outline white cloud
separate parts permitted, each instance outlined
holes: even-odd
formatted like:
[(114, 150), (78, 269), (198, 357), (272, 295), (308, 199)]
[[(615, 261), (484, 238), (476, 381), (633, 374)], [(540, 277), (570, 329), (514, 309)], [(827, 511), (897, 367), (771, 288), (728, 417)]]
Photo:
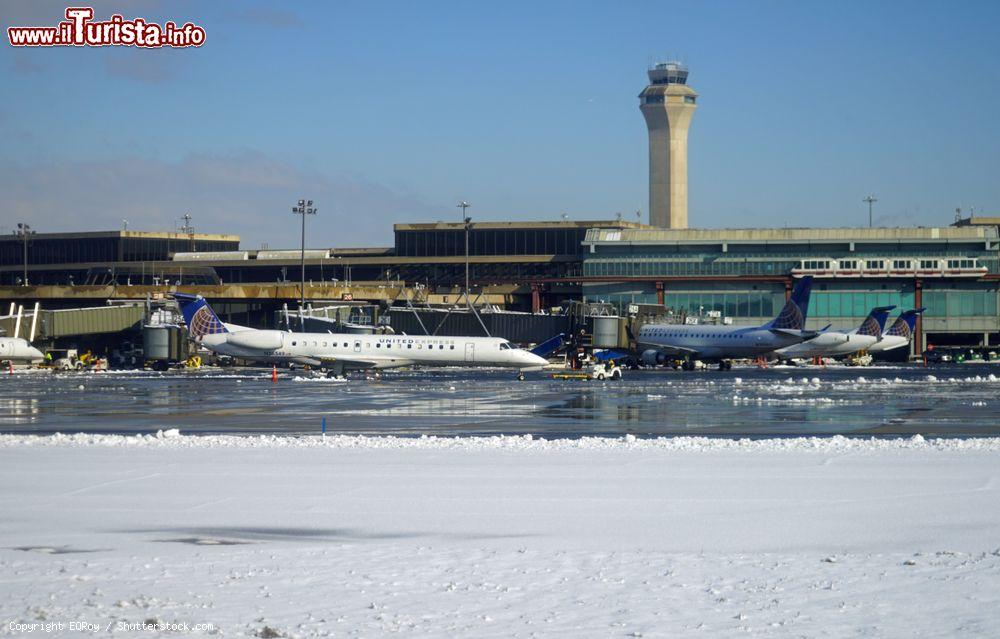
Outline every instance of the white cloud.
[(128, 156), (106, 161), (40, 163), (29, 165), (10, 162), (0, 165), (0, 192), (5, 193), (0, 225), (8, 226), (21, 220), (42, 232), (120, 229), (122, 219), (129, 219), (129, 228), (139, 230), (173, 230), (182, 214), (190, 211), (196, 231), (240, 234), (245, 247), (252, 248), (265, 241), (273, 248), (298, 246), (298, 227), (290, 207), (301, 197), (313, 198), (321, 213), (309, 221), (310, 246), (391, 246), (393, 222), (432, 220), (443, 207), (435, 207), (414, 193), (369, 179), (304, 170), (253, 151), (224, 155), (191, 155), (176, 163)]

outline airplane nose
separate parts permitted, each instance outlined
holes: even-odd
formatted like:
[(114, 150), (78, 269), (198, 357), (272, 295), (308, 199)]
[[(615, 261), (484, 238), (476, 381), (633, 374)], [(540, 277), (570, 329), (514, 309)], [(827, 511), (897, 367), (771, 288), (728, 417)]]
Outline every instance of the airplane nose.
[(531, 364), (537, 366), (544, 366), (548, 365), (548, 361), (544, 358), (538, 355), (528, 352), (529, 358)]
[(30, 355), (32, 361), (39, 361), (44, 360), (44, 354), (38, 349), (34, 347), (29, 347), (28, 351), (29, 357)]

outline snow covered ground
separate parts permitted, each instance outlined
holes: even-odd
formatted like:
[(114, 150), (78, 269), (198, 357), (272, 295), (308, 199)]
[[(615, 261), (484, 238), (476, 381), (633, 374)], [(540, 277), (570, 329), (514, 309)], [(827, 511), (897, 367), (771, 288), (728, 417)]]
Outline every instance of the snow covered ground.
[[(316, 636), (626, 637), (707, 636), (996, 636), (1000, 617), (1000, 440), (856, 440), (840, 438), (743, 441), (680, 438), (667, 440), (593, 439), (551, 441), (523, 438), (405, 439), (387, 438), (189, 437), (166, 433), (158, 437), (83, 436), (65, 437), (0, 436), (0, 635), (44, 636), (44, 623), (67, 623), (47, 636), (135, 635)], [(135, 630), (124, 624), (173, 624), (173, 629)], [(69, 622), (94, 624), (72, 631)]]

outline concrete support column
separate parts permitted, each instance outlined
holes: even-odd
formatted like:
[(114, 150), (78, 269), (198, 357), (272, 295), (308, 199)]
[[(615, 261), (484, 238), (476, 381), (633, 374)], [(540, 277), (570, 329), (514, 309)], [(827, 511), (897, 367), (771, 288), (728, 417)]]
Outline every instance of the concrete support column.
[(665, 303), (664, 290), (664, 283), (661, 281), (656, 281), (655, 285), (657, 297), (657, 304), (662, 307)]
[[(923, 313), (917, 315), (915, 323), (913, 340), (911, 346), (911, 355), (921, 355), (926, 349), (926, 345), (924, 342), (924, 335), (922, 325), (922, 319)], [(922, 296), (923, 283), (921, 279), (915, 279), (914, 302), (915, 308), (919, 308), (923, 307)]]
[(541, 284), (537, 283), (531, 283), (532, 309), (532, 313), (539, 313), (542, 307), (541, 292)]

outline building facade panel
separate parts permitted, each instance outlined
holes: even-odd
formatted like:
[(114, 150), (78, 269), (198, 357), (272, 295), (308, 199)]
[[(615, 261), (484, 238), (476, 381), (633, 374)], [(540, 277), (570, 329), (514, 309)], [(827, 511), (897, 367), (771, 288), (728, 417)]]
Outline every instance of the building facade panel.
[(831, 324), (839, 328), (853, 328), (876, 306), (895, 306), (901, 310), (926, 306), (920, 334), (932, 343), (962, 342), (961, 334), (973, 334), (984, 343), (1000, 334), (999, 251), (996, 228), (915, 228), (911, 229), (798, 229), (664, 230), (634, 229), (617, 232), (601, 229), (590, 230), (584, 242), (582, 295), (585, 301), (613, 302), (624, 312), (628, 304), (662, 304), (667, 310), (683, 315), (707, 314), (711, 311), (745, 324), (767, 321), (778, 312), (794, 279), (808, 273), (815, 276), (808, 326), (815, 329)]

